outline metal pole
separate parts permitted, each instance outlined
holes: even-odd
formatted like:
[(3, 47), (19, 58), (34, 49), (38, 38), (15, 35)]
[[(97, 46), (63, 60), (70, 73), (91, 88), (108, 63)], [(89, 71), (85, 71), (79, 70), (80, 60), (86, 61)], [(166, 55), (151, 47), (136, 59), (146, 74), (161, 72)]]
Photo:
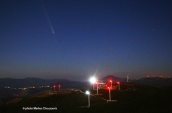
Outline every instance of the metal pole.
[(88, 94), (88, 107), (90, 107), (90, 94)]
[(55, 86), (54, 88), (54, 93), (55, 91)]
[(98, 94), (98, 82), (97, 84), (97, 96)]
[(109, 99), (111, 102), (111, 96), (110, 87), (109, 90)]
[(112, 81), (111, 83), (111, 91), (112, 89)]

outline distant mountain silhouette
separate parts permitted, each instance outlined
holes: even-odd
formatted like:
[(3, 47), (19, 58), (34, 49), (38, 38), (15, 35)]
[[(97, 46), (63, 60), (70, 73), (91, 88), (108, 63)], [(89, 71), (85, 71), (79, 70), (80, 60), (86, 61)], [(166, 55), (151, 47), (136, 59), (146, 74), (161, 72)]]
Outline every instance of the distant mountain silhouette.
[(30, 77), (27, 78), (23, 79), (4, 78), (0, 78), (0, 88), (9, 87), (18, 88), (31, 87), (36, 86), (34, 87), (39, 87), (44, 85), (48, 85), (50, 86), (57, 85), (55, 86), (61, 85), (63, 89), (64, 88), (82, 88), (86, 85), (80, 82), (67, 80), (68, 79), (45, 79)]
[(106, 83), (110, 82), (108, 81), (111, 80), (114, 82), (118, 82), (116, 81), (123, 82), (124, 80), (124, 79), (116, 77), (113, 75), (108, 75), (104, 77), (100, 79), (98, 79), (104, 81)]
[[(39, 87), (44, 85), (48, 85), (52, 87), (54, 85), (58, 86), (59, 85), (63, 86), (60, 88), (77, 88), (82, 89), (87, 88), (89, 87), (89, 83), (85, 82), (72, 81), (65, 79), (45, 79), (30, 77), (23, 79), (4, 78), (0, 78), (0, 88), (9, 87), (18, 88), (31, 87), (36, 86), (34, 87)], [(172, 78), (168, 78), (154, 77), (146, 77), (148, 78), (143, 78), (136, 80), (131, 80), (129, 81), (134, 82), (140, 84), (151, 86), (157, 87), (172, 86)], [(110, 79), (113, 80), (113, 84), (114, 83), (118, 81), (122, 82), (126, 82), (126, 79), (116, 77), (113, 75), (109, 75), (104, 77), (100, 79), (98, 79), (108, 84)]]
[(138, 80), (134, 80), (133, 82), (145, 85), (157, 87), (172, 86), (172, 78), (168, 78), (154, 77), (148, 77), (146, 78), (142, 78)]
[[(154, 77), (145, 77), (147, 78), (143, 78), (136, 80), (133, 79), (133, 80), (130, 79), (129, 81), (140, 84), (145, 85), (157, 87), (159, 87), (172, 86), (172, 78), (168, 78)], [(126, 82), (126, 79), (116, 77), (113, 75), (108, 75), (98, 80), (101, 80), (106, 83), (110, 83), (109, 82), (110, 79), (114, 81), (112, 82), (117, 82), (118, 81), (122, 82)]]

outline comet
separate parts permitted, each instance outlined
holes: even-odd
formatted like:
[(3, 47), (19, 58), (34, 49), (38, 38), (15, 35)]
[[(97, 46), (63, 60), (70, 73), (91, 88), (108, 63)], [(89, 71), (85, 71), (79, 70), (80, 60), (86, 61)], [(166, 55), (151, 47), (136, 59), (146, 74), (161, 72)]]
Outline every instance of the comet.
[(46, 9), (43, 3), (43, 1), (41, 1), (42, 8), (47, 19), (49, 25), (54, 36), (55, 34), (54, 29), (52, 25), (52, 23), (49, 17)]

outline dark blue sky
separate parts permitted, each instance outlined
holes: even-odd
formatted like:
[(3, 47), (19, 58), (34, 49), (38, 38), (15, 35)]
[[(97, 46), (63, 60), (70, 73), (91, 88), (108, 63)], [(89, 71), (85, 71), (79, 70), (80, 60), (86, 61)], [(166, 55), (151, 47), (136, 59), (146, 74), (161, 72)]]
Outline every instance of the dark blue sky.
[(83, 80), (87, 79), (97, 71), (97, 76), (100, 78), (110, 74), (123, 78), (129, 74), (130, 78), (141, 78), (149, 75), (162, 76), (166, 77), (172, 75), (172, 0), (1, 0), (0, 3), (0, 53), (0, 77), (24, 78), (27, 77), (52, 78), (65, 78), (71, 80)]

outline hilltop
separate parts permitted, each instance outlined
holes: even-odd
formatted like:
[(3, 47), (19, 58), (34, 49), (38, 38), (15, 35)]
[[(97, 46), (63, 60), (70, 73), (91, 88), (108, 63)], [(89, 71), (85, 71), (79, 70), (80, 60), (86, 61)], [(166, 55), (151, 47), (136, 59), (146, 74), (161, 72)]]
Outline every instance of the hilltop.
[[(89, 108), (80, 108), (83, 106), (87, 106), (88, 104), (88, 96), (81, 91), (85, 92), (86, 90), (79, 91), (75, 92), (73, 91), (69, 93), (61, 93), (57, 92), (57, 94), (50, 95), (44, 96), (36, 96), (23, 99), (18, 99), (19, 101), (15, 103), (5, 104), (1, 105), (0, 108), (0, 112), (4, 112), (5, 111), (8, 113), (15, 111), (19, 113), (24, 111), (21, 109), (24, 107), (55, 107), (58, 109), (54, 111), (45, 111), (43, 112), (51, 112), (66, 113), (70, 112), (71, 113), (79, 113), (83, 112), (88, 113), (93, 113), (97, 112), (102, 113), (112, 112), (121, 113), (127, 113), (125, 112), (131, 113), (135, 112), (139, 113), (152, 112), (171, 112), (172, 110), (172, 102), (169, 100), (172, 100), (171, 94), (172, 92), (172, 87), (158, 88), (142, 85), (135, 83), (130, 82), (126, 83), (127, 82), (122, 82), (121, 87), (122, 91), (116, 90), (112, 90), (111, 93), (112, 100), (117, 100), (117, 102), (113, 102), (107, 103), (106, 99), (107, 101), (109, 98), (109, 91), (106, 89), (99, 90), (99, 94), (100, 93), (104, 95), (91, 95), (90, 99), (91, 103), (91, 107)], [(91, 90), (91, 94), (96, 94), (96, 90)], [(36, 113), (39, 111), (34, 110), (31, 111)], [(130, 90), (132, 89), (137, 89), (135, 90)], [(28, 112), (30, 111), (26, 111), (24, 112)], [(101, 99), (104, 98), (105, 100)], [(17, 99), (16, 100), (13, 101), (17, 101)], [(43, 111), (40, 111), (42, 113)]]
[[(139, 113), (152, 112), (171, 112), (172, 110), (172, 103), (170, 100), (172, 99), (171, 95), (172, 91), (172, 87), (158, 88), (142, 85), (136, 83), (128, 82), (122, 82), (121, 85), (121, 91), (117, 90), (112, 90), (111, 93), (112, 100), (117, 100), (117, 102), (113, 102), (107, 103), (107, 101), (105, 101), (109, 99), (109, 91), (106, 89), (102, 89), (98, 92), (104, 95), (93, 95), (90, 97), (91, 103), (91, 107), (89, 108), (80, 108), (83, 106), (87, 106), (88, 104), (88, 98), (86, 94), (82, 93), (82, 91), (84, 92), (87, 90), (77, 91), (78, 92), (72, 91), (68, 91), (69, 93), (61, 91), (61, 92), (56, 91), (56, 94), (48, 94), (48, 93), (30, 97), (28, 98), (20, 99), (22, 98), (15, 99), (8, 104), (4, 104), (0, 106), (0, 112), (10, 112), (15, 111), (19, 113), (23, 112), (22, 108), (25, 107), (56, 107), (58, 111), (43, 111), (46, 112), (50, 112), (69, 113), (79, 113), (83, 112), (88, 113), (93, 113), (97, 112), (102, 113), (112, 112), (121, 113), (127, 113), (125, 112), (131, 113), (135, 112)], [(96, 90), (91, 90), (91, 94), (96, 94)], [(33, 110), (31, 111), (36, 113), (39, 111)], [(30, 111), (26, 111), (24, 112), (28, 112)]]

